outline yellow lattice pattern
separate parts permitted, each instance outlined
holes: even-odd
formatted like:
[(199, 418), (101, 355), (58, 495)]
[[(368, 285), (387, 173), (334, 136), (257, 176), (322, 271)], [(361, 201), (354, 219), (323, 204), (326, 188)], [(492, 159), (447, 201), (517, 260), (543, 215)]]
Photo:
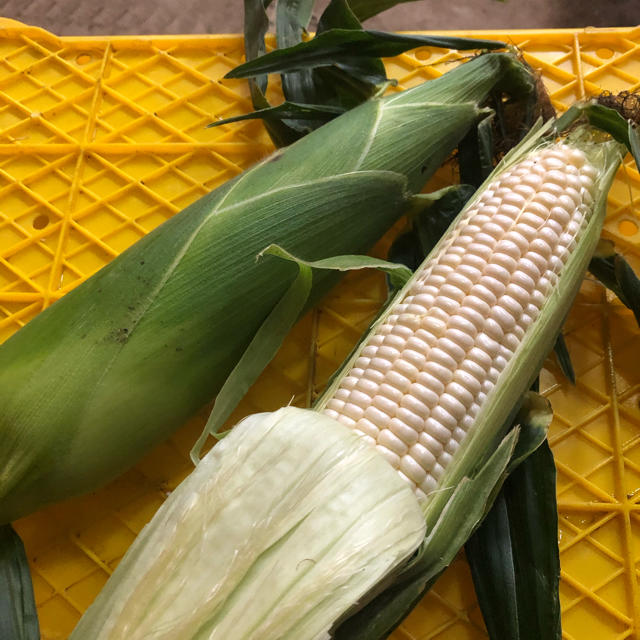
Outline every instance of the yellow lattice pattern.
[[(221, 79), (243, 56), (239, 37), (58, 38), (41, 30), (0, 19), (0, 342), (147, 232), (205, 192), (222, 184), (271, 150), (260, 123), (247, 122), (211, 129), (204, 128), (212, 119), (244, 113), (251, 108), (244, 82)], [(640, 547), (640, 378), (640, 335), (630, 314), (597, 283), (586, 281), (567, 324), (567, 340), (578, 375), (577, 386), (569, 386), (551, 360), (542, 374), (544, 392), (551, 398), (556, 414), (550, 436), (558, 467), (563, 625), (566, 640), (636, 638), (640, 627), (640, 599), (637, 576)], [(30, 556), (43, 639), (64, 639), (106, 580), (137, 533), (190, 468), (187, 453), (202, 424), (205, 412), (102, 491), (48, 509), (15, 523)], [(317, 311), (304, 318), (233, 418), (286, 404), (294, 395), (297, 404), (307, 404), (367, 326), (385, 296), (383, 281), (377, 273), (348, 276)], [(527, 61), (540, 72), (557, 109), (602, 90), (637, 89), (640, 85), (640, 29), (474, 34), (480, 37), (503, 37), (520, 48)], [(397, 640), (462, 640), (486, 637), (467, 566), (461, 555), (393, 637)], [(606, 233), (636, 267), (640, 266), (640, 224), (635, 208), (640, 200), (640, 177), (631, 160), (622, 169), (610, 197)], [(402, 89), (439, 75), (461, 57), (457, 53), (423, 48), (392, 60), (387, 67)]]

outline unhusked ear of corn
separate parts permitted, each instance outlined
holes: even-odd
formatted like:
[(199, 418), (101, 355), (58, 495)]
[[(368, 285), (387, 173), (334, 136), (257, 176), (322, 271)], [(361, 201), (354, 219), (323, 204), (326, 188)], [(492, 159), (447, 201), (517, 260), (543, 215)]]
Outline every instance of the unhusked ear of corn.
[[(539, 130), (500, 165), (382, 316), (313, 411), (288, 409), (247, 419), (206, 457), (188, 481), (180, 486), (130, 550), (103, 593), (85, 615), (72, 638), (108, 639), (153, 637), (261, 639), (332, 637), (368, 640), (385, 637), (423, 588), (442, 571), (478, 523), (504, 473), (519, 431), (505, 435), (504, 428), (548, 352), (582, 278), (600, 233), (607, 191), (620, 158), (616, 145), (584, 143), (585, 151), (563, 142), (538, 148)], [(393, 481), (357, 463), (353, 473), (338, 447), (345, 446), (347, 458), (356, 442), (395, 475)], [(178, 559), (200, 569), (194, 589), (182, 573), (171, 586), (157, 576), (172, 569)], [(225, 469), (243, 457), (252, 488), (239, 493)], [(274, 457), (262, 453), (278, 450), (268, 426), (283, 423), (291, 449)], [(397, 577), (412, 593), (384, 595)], [(378, 521), (376, 505), (386, 509), (390, 500), (398, 510)], [(360, 609), (347, 630), (336, 626), (342, 617)], [(351, 513), (349, 536), (344, 536), (343, 507)], [(474, 480), (482, 484), (474, 506), (469, 501)], [(417, 535), (416, 508), (426, 529)], [(342, 592), (345, 574), (355, 578)]]
[[(296, 267), (271, 257), (256, 264), (255, 255), (274, 242), (308, 259), (366, 251), (403, 212), (408, 198), (419, 189), (479, 117), (481, 103), (498, 82), (518, 77), (512, 85), (534, 86), (529, 73), (510, 54), (487, 54), (413, 90), (365, 103), (214, 191), (148, 235), (105, 268), (41, 314), (0, 347), (0, 523), (12, 520), (51, 502), (91, 490), (117, 475), (211, 400), (260, 325), (295, 277)], [(322, 273), (315, 279), (312, 302), (334, 281)]]

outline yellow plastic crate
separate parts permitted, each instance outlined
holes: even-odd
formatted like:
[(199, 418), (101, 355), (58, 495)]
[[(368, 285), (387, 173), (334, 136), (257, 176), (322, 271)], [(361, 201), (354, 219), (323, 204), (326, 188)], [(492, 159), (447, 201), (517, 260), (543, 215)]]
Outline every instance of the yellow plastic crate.
[[(242, 60), (242, 40), (236, 36), (59, 38), (42, 30), (0, 18), (0, 342), (151, 229), (197, 198), (269, 153), (271, 147), (260, 122), (247, 122), (206, 130), (211, 119), (239, 114), (251, 109), (245, 82), (222, 80), (222, 76)], [(567, 324), (567, 341), (577, 373), (577, 387), (568, 385), (551, 359), (542, 374), (542, 386), (556, 410), (550, 437), (557, 463), (562, 573), (561, 592), (564, 636), (567, 640), (636, 638), (640, 632), (640, 590), (637, 579), (640, 556), (640, 334), (630, 313), (598, 284), (586, 280)], [(203, 422), (205, 411), (136, 466), (101, 491), (47, 509), (16, 523), (30, 557), (43, 639), (64, 639), (98, 592), (137, 533), (190, 468), (187, 453)], [(298, 404), (308, 403), (368, 324), (385, 296), (382, 277), (372, 273), (347, 276), (320, 308), (302, 320), (234, 417), (283, 405), (293, 397)], [(559, 111), (574, 101), (607, 89), (615, 91), (640, 87), (640, 28), (633, 29), (496, 32), (465, 34), (506, 40), (519, 47), (527, 61), (540, 72)], [(393, 637), (397, 640), (468, 640), (487, 637), (462, 554)], [(640, 176), (630, 159), (622, 169), (610, 195), (606, 233), (637, 269), (640, 265), (640, 222), (634, 208), (640, 203)], [(424, 48), (389, 61), (389, 72), (404, 88), (439, 75), (460, 58), (458, 53)]]

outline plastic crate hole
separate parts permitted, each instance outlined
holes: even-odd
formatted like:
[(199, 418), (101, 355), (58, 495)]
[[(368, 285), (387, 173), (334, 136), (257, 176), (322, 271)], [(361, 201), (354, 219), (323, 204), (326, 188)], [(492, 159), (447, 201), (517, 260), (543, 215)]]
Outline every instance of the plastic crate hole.
[(78, 54), (75, 60), (78, 65), (83, 65), (87, 64), (92, 60), (92, 56), (88, 53), (81, 53), (79, 54)]
[(618, 229), (621, 234), (628, 237), (635, 235), (639, 231), (638, 225), (636, 222), (629, 220), (621, 220), (618, 226)]
[(32, 224), (34, 229), (39, 230), (44, 229), (49, 224), (50, 220), (49, 216), (46, 214), (40, 214), (35, 217)]
[(598, 48), (595, 52), (598, 57), (602, 59), (609, 59), (614, 56), (614, 51), (608, 48), (602, 47), (603, 48)]
[(416, 59), (421, 60), (426, 60), (430, 58), (432, 54), (432, 52), (427, 48), (418, 48), (414, 53)]

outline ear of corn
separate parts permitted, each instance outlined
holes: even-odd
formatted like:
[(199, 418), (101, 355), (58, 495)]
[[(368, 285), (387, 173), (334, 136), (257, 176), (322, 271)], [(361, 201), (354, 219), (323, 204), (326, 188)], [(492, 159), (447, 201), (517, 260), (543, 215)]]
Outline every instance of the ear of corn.
[[(365, 390), (358, 380), (373, 380), (386, 385), (383, 397), (375, 396), (372, 405), (383, 409), (377, 432), (366, 434), (415, 490), (424, 507), (428, 533), (440, 527), (453, 534), (464, 530), (462, 517), (452, 509), (460, 486), (477, 476), (511, 418), (523, 391), (529, 387), (552, 346), (596, 246), (604, 218), (607, 192), (624, 152), (617, 143), (594, 144), (578, 131), (573, 145), (558, 144), (531, 151), (528, 147), (536, 145), (539, 132), (534, 133), (489, 178), (402, 292), (377, 322), (368, 340), (360, 347), (319, 404), (319, 408), (358, 430), (358, 410), (348, 404), (366, 405), (366, 399), (356, 392)], [(374, 640), (385, 637), (402, 619), (435, 579), (444, 551), (429, 544), (428, 536), (417, 556), (389, 588), (377, 596), (335, 636), (351, 640)], [(402, 382), (393, 371), (406, 375), (416, 363), (418, 347), (435, 327), (445, 329), (429, 347), (433, 350), (418, 369), (420, 377), (394, 406), (389, 400), (395, 382)], [(371, 347), (384, 345), (387, 337), (401, 332), (386, 331), (389, 324), (409, 325), (415, 322), (408, 347), (396, 342), (387, 344), (399, 353), (391, 364), (383, 353), (373, 355)], [(416, 399), (428, 406), (418, 430), (412, 433), (404, 424), (421, 408)], [(455, 287), (469, 287), (463, 279), (451, 283), (457, 276), (475, 280), (460, 300), (455, 301)], [(460, 332), (452, 349), (446, 349), (450, 328)], [(435, 383), (433, 373), (442, 387), (436, 399), (428, 391)], [(420, 289), (441, 276), (436, 292)], [(417, 309), (427, 296), (434, 296), (426, 312)], [(483, 314), (472, 297), (485, 298)], [(494, 250), (484, 255), (483, 245), (494, 243)], [(451, 260), (457, 263), (454, 271), (446, 272)], [(536, 419), (546, 420), (544, 406)], [(542, 297), (538, 294), (541, 284), (548, 289)], [(382, 378), (375, 371), (387, 368)], [(481, 272), (475, 275), (468, 265)]]
[(472, 471), (507, 419), (516, 399), (528, 388), (549, 351), (581, 281), (600, 234), (604, 215), (606, 194), (619, 160), (618, 145), (587, 145), (587, 153), (564, 144), (530, 150), (541, 134), (537, 132), (500, 166), (470, 203), (375, 325), (371, 337), (358, 348), (344, 370), (318, 402), (318, 407), (370, 440), (430, 504), (438, 514), (451, 490), (434, 492), (439, 487), (454, 487), (461, 477)]
[[(249, 418), (209, 453), (191, 477), (174, 493), (134, 545), (96, 603), (87, 611), (73, 638), (117, 639), (138, 629), (156, 637), (255, 639), (330, 637), (326, 633), (351, 611), (362, 609), (335, 631), (339, 638), (370, 640), (385, 637), (442, 571), (481, 520), (509, 467), (539, 443), (551, 417), (545, 403), (532, 405), (533, 427), (518, 450), (519, 428), (504, 434), (505, 427), (552, 343), (582, 277), (602, 224), (606, 192), (621, 157), (615, 145), (584, 144), (586, 152), (562, 143), (539, 148), (541, 128), (499, 167), (379, 320), (314, 411), (288, 409)], [(368, 451), (401, 480), (400, 485), (358, 465), (351, 470), (339, 449), (351, 442)], [(178, 557), (203, 576), (192, 588), (182, 574), (166, 586), (155, 576), (178, 564)], [(237, 471), (242, 487), (247, 473), (252, 487), (239, 491), (224, 469), (244, 458), (249, 471)], [(274, 424), (287, 424), (285, 450), (280, 441), (271, 444)], [(389, 500), (399, 509), (377, 521), (377, 506), (387, 509)], [(340, 583), (345, 574), (355, 578), (348, 588)], [(337, 544), (348, 557), (334, 556)], [(372, 543), (378, 526), (383, 540)], [(416, 508), (426, 529), (417, 526)], [(353, 512), (343, 520), (342, 507)], [(314, 483), (319, 475), (329, 483)]]
[[(144, 238), (107, 267), (44, 312), (0, 347), (0, 523), (15, 519), (47, 503), (94, 489), (134, 463), (146, 450), (166, 436), (212, 398), (266, 316), (295, 277), (295, 266), (270, 258), (256, 265), (255, 255), (272, 242), (308, 259), (320, 259), (334, 254), (365, 252), (403, 212), (407, 197), (419, 189), (477, 119), (480, 104), (502, 76), (518, 75), (517, 89), (530, 78), (528, 72), (509, 54), (491, 54), (475, 59), (439, 79), (390, 98), (367, 102), (211, 193)], [(315, 278), (311, 303), (333, 282), (332, 276), (323, 274)]]

